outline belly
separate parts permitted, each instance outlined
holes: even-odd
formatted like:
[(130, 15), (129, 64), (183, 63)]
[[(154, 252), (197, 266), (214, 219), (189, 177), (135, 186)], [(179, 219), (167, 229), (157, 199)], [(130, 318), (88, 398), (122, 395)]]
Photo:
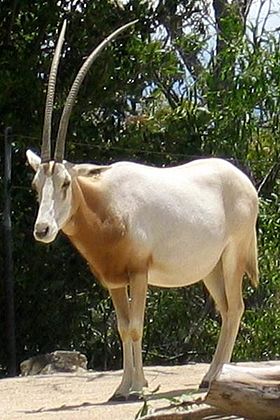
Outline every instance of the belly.
[(207, 276), (214, 268), (218, 261), (206, 270), (196, 270), (195, 274), (193, 268), (191, 271), (187, 270), (181, 270), (175, 269), (171, 271), (165, 270), (159, 270), (151, 268), (148, 272), (148, 284), (153, 286), (171, 288), (182, 287), (190, 285), (195, 283), (201, 280)]
[(181, 287), (193, 284), (203, 279), (214, 269), (220, 258), (224, 248), (223, 243), (209, 245), (203, 246), (199, 249), (192, 248), (191, 246), (178, 250), (178, 252), (170, 253), (170, 252), (164, 256), (162, 251), (159, 259), (154, 256), (152, 263), (149, 267), (148, 272), (148, 282), (150, 285), (162, 287)]

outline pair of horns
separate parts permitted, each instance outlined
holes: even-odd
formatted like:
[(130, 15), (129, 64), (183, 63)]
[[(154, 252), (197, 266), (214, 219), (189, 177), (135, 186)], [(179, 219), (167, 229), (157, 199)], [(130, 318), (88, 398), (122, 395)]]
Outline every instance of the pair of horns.
[[(93, 62), (98, 56), (104, 48), (122, 32), (127, 28), (135, 24), (139, 20), (134, 20), (124, 25), (117, 29), (100, 43), (93, 51), (81, 67), (73, 83), (66, 100), (60, 121), (54, 156), (54, 160), (62, 163), (64, 156), (66, 135), (69, 122), (70, 115), (73, 107), (80, 87), (87, 73)], [(51, 123), (54, 100), (57, 71), (61, 52), (63, 44), (66, 28), (66, 20), (64, 20), (63, 24), (56, 47), (51, 67), (47, 92), (44, 122), (41, 152), (41, 163), (48, 162), (51, 160)]]

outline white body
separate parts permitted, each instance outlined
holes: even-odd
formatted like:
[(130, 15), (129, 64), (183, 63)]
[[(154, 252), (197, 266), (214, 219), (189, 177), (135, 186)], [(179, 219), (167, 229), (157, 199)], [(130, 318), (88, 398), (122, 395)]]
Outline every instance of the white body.
[[(122, 162), (106, 167), (87, 164), (75, 165), (65, 162), (40, 164), (40, 158), (28, 151), (29, 162), (36, 171), (34, 183), (39, 195), (40, 206), (34, 232), (36, 239), (46, 242), (54, 240), (58, 231), (62, 229), (85, 258), (96, 275), (109, 290), (117, 313), (118, 326), (123, 346), (124, 375), (114, 397), (127, 398), (131, 393), (140, 392), (146, 384), (142, 366), (141, 344), (147, 284), (164, 287), (185, 286), (203, 280), (216, 303), (222, 318), (222, 328), (217, 348), (209, 371), (204, 379), (204, 384), (208, 383), (217, 373), (222, 365), (230, 360), (244, 306), (242, 296), (242, 280), (244, 273), (248, 274), (253, 284), (257, 286), (258, 276), (255, 226), (258, 212), (258, 199), (256, 191), (249, 179), (242, 172), (226, 161), (219, 159), (204, 159), (173, 168), (155, 168), (134, 163)], [(128, 296), (129, 285), (130, 301)]]
[[(110, 195), (110, 201), (112, 208), (122, 215), (132, 240), (141, 249), (148, 253), (152, 253), (153, 263), (148, 271), (148, 283), (155, 286), (168, 287), (186, 286), (204, 278), (215, 267), (232, 235), (239, 235), (246, 234), (246, 227), (248, 221), (255, 220), (257, 211), (257, 202), (256, 193), (247, 177), (237, 169), (227, 162), (219, 159), (199, 160), (178, 167), (161, 169), (125, 162), (118, 163), (111, 166), (111, 170), (104, 173), (102, 181), (104, 188)], [(251, 194), (253, 202), (244, 206), (244, 200), (248, 199), (248, 190)], [(229, 188), (232, 194), (228, 198)]]

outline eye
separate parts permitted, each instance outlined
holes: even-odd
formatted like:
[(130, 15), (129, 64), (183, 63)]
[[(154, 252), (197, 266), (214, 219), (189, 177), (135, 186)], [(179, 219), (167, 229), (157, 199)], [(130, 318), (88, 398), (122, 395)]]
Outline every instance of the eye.
[(70, 185), (70, 180), (66, 179), (63, 184), (62, 187), (63, 189), (67, 189)]
[(62, 185), (62, 189), (63, 199), (66, 199), (67, 191), (70, 185), (71, 181), (70, 179), (66, 178), (63, 183)]

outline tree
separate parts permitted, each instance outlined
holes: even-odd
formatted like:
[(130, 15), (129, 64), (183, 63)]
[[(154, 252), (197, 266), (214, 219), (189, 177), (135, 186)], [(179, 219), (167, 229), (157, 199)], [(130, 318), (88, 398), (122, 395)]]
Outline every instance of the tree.
[[(261, 288), (254, 294), (246, 287), (246, 314), (236, 348), (236, 358), (272, 358), (278, 355), (277, 336), (270, 326), (279, 315), (279, 255), (277, 239), (279, 235), (279, 114), (279, 41), (276, 34), (265, 30), (258, 19), (254, 24), (249, 21), (251, 2), (216, 0), (211, 4), (202, 1), (162, 0), (158, 1), (66, 0), (56, 2), (49, 0), (28, 2), (22, 1), (0, 2), (0, 38), (1, 56), (0, 94), (1, 130), (12, 125), (15, 135), (13, 150), (13, 213), (18, 361), (37, 353), (63, 349), (76, 349), (86, 353), (93, 368), (118, 367), (120, 352), (111, 303), (106, 293), (93, 279), (84, 263), (62, 236), (51, 246), (41, 246), (33, 241), (32, 234), (36, 203), (30, 188), (32, 173), (25, 169), (25, 149), (30, 146), (39, 148), (43, 117), (43, 107), (50, 63), (57, 34), (64, 18), (68, 20), (66, 42), (58, 75), (52, 136), (54, 140), (65, 98), (78, 68), (92, 49), (116, 27), (135, 18), (139, 19), (134, 30), (117, 39), (97, 60), (82, 86), (70, 123), (67, 144), (68, 160), (85, 160), (106, 163), (122, 159), (128, 159), (160, 165), (174, 164), (201, 156), (216, 155), (237, 160), (242, 167), (248, 166), (261, 190), (260, 242)], [(208, 300), (205, 290), (198, 286), (193, 288), (169, 291), (151, 289), (148, 301), (145, 346), (146, 361), (156, 363), (163, 361), (172, 363), (190, 360), (209, 360), (216, 343), (218, 317)], [(3, 334), (0, 338), (0, 367), (6, 371), (5, 340)], [(171, 320), (182, 327), (174, 329)], [(0, 323), (4, 323), (4, 313), (2, 309)], [(205, 316), (210, 308), (210, 319)]]

